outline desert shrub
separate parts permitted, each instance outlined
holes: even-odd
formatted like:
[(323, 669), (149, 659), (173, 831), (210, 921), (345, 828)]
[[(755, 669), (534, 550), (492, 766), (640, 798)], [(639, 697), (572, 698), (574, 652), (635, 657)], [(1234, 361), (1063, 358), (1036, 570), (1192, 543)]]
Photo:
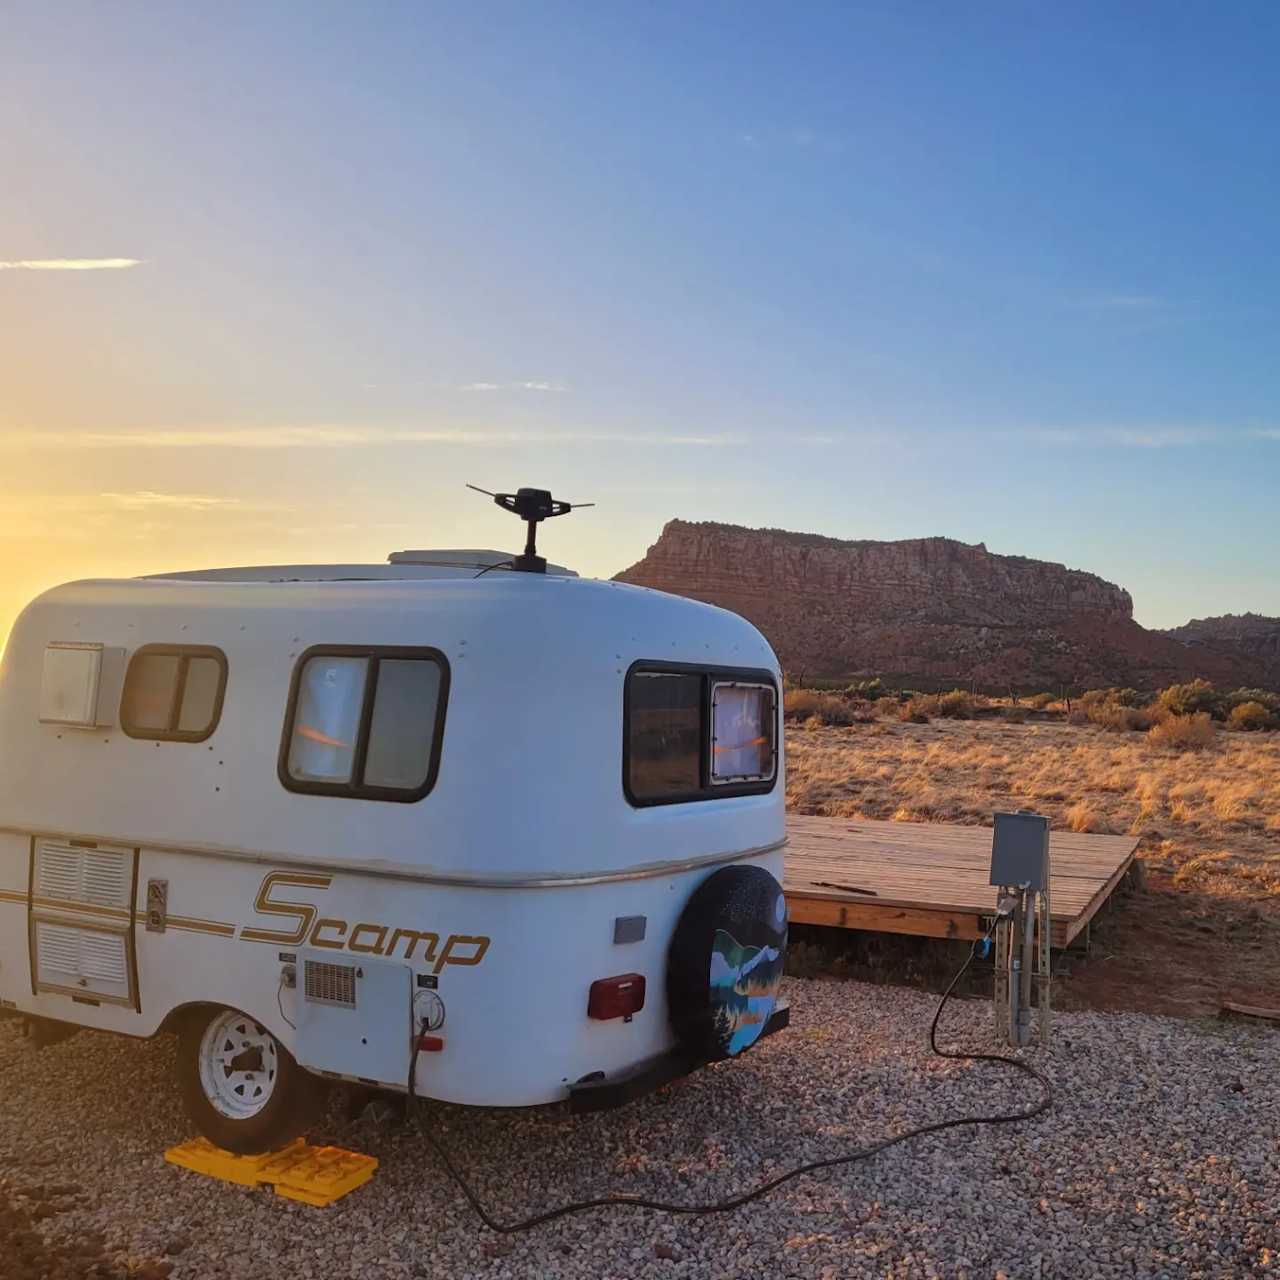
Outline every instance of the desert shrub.
[(887, 694), (879, 677), (856, 682), (846, 687), (845, 693), (848, 697), (873, 702)]
[(1175, 716), (1184, 717), (1204, 713), (1218, 719), (1225, 718), (1225, 698), (1211, 683), (1202, 679), (1197, 679), (1190, 682), (1170, 686), (1161, 691), (1156, 702)]
[(1256, 701), (1247, 701), (1235, 705), (1229, 714), (1227, 723), (1231, 729), (1241, 731), (1259, 731), (1275, 728), (1277, 724), (1277, 717), (1266, 705)]
[(1154, 745), (1183, 751), (1204, 749), (1213, 743), (1215, 736), (1215, 729), (1213, 721), (1207, 712), (1198, 712), (1192, 715), (1167, 715), (1148, 731), (1148, 740)]
[(1144, 699), (1138, 691), (1127, 687), (1123, 688), (1112, 687), (1087, 691), (1078, 699), (1078, 703), (1087, 709), (1104, 706), (1127, 708), (1138, 708), (1144, 705)]
[(1159, 712), (1150, 708), (1131, 706), (1116, 702), (1107, 701), (1084, 709), (1082, 714), (1085, 720), (1112, 732), (1129, 732), (1148, 731), (1162, 716)]
[(971, 719), (978, 707), (986, 704), (986, 699), (974, 695), (963, 689), (954, 689), (949, 692), (937, 696), (937, 714), (943, 718), (960, 719)]
[(1280, 714), (1280, 694), (1269, 690), (1241, 688), (1233, 691), (1225, 696), (1225, 700), (1227, 707), (1233, 710), (1240, 705), (1247, 703), (1256, 703), (1261, 705), (1267, 710), (1273, 713)]
[(918, 694), (900, 704), (898, 715), (900, 720), (906, 723), (915, 723), (920, 724), (927, 723), (938, 714), (938, 700), (937, 695), (928, 695)]
[(791, 720), (805, 720), (816, 714), (824, 699), (824, 695), (816, 690), (792, 687), (784, 691), (784, 718)]
[(821, 725), (847, 725), (854, 722), (853, 709), (846, 700), (838, 696), (812, 689), (790, 689), (784, 693), (784, 715), (786, 719)]

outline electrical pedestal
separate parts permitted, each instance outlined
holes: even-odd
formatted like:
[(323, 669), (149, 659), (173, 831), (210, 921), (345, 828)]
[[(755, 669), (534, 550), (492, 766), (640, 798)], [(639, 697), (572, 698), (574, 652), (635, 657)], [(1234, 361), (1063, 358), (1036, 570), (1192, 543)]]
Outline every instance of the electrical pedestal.
[(995, 956), (994, 1014), (997, 1036), (1012, 1048), (1023, 1047), (1032, 1041), (1037, 1005), (1040, 1044), (1048, 1045), (1051, 1019), (1050, 992), (1050, 874), (1048, 818), (1028, 812), (995, 813), (990, 883), (997, 887), (997, 923), (994, 936)]

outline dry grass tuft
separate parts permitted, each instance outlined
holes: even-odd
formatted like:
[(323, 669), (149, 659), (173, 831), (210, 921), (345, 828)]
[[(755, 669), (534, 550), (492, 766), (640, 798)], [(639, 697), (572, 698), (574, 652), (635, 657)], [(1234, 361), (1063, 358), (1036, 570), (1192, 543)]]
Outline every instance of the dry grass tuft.
[(1158, 722), (1148, 731), (1147, 740), (1155, 746), (1180, 751), (1200, 751), (1210, 746), (1215, 742), (1216, 731), (1213, 721), (1207, 713), (1199, 712), (1192, 715), (1170, 715)]
[(1100, 810), (1088, 800), (1082, 800), (1074, 804), (1066, 811), (1065, 818), (1067, 827), (1074, 832), (1110, 833), (1110, 828)]

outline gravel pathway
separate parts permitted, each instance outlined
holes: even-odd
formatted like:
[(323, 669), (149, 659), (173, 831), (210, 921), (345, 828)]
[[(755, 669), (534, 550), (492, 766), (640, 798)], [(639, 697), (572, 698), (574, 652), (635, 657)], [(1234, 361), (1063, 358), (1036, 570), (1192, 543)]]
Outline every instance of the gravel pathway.
[[(171, 1081), (173, 1045), (167, 1037), (145, 1044), (86, 1033), (36, 1053), (14, 1023), (0, 1023), (0, 1274), (10, 1277), (76, 1276), (325, 1278), (488, 1277), (1280, 1276), (1280, 1034), (1270, 1027), (1183, 1022), (1149, 1015), (1060, 1014), (1053, 1049), (1031, 1056), (1053, 1079), (1058, 1099), (1052, 1114), (1026, 1124), (954, 1131), (914, 1141), (857, 1165), (801, 1179), (732, 1214), (690, 1219), (634, 1210), (593, 1211), (512, 1238), (487, 1232), (399, 1113), (342, 1124), (331, 1115), (318, 1139), (341, 1142), (383, 1161), (372, 1183), (327, 1210), (313, 1209), (176, 1170), (161, 1160), (164, 1148), (189, 1136)], [(929, 1056), (925, 1041), (934, 999), (912, 991), (837, 981), (789, 979), (793, 1026), (740, 1061), (710, 1069), (619, 1112), (573, 1119), (549, 1109), (515, 1113), (433, 1109), (433, 1117), (491, 1209), (505, 1219), (606, 1190), (701, 1200), (741, 1191), (767, 1174), (936, 1119), (1032, 1102), (1034, 1082), (1000, 1067), (949, 1062)], [(989, 1004), (953, 1003), (944, 1024), (942, 1042), (989, 1049)]]

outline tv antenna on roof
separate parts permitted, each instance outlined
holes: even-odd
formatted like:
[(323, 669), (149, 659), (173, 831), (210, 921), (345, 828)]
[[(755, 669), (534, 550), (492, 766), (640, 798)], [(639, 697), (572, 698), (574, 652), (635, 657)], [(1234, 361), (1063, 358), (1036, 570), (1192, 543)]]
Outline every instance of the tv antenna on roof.
[(468, 483), (465, 487), (493, 498), (495, 505), (527, 522), (527, 534), (524, 552), (511, 561), (512, 568), (518, 572), (546, 573), (546, 560), (536, 553), (536, 526), (543, 520), (561, 516), (580, 507), (592, 507), (594, 503), (571, 503), (553, 498), (551, 491), (522, 487), (515, 493), (494, 493)]

